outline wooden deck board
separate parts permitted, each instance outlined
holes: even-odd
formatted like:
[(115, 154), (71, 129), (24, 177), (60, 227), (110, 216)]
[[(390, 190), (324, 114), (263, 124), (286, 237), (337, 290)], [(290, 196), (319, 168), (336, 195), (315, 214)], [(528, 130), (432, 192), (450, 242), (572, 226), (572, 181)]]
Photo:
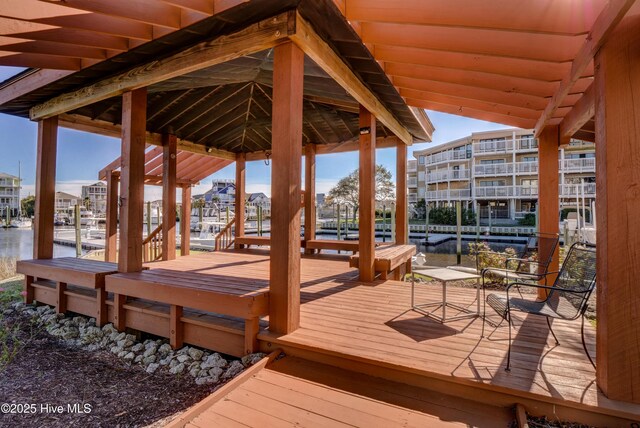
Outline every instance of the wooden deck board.
[(510, 410), (464, 400), (389, 381), (359, 374), (293, 357), (286, 357), (267, 366), (195, 417), (187, 426), (202, 427), (217, 423), (221, 426), (278, 427), (403, 427), (446, 427), (467, 426), (488, 427), (507, 426), (514, 419)]

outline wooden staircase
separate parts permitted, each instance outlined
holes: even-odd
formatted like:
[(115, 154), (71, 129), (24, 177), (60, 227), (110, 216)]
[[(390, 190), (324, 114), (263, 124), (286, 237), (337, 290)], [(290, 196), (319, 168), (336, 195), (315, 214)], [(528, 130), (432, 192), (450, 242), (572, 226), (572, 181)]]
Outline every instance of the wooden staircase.
[(233, 226), (235, 222), (235, 218), (232, 218), (218, 233), (215, 237), (215, 251), (219, 251), (230, 248), (234, 243)]
[(145, 263), (160, 260), (162, 257), (162, 238), (163, 240), (162, 229), (163, 226), (161, 222), (146, 238), (143, 242), (143, 260)]

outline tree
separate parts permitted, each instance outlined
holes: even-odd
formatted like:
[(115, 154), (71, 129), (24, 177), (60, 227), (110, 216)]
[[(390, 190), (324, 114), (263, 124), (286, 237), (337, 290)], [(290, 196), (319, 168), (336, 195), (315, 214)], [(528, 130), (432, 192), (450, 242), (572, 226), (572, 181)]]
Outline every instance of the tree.
[[(348, 175), (339, 180), (337, 184), (328, 192), (327, 199), (328, 203), (348, 204), (353, 207), (353, 220), (355, 223), (359, 205), (359, 170), (357, 169)], [(394, 186), (391, 177), (391, 172), (381, 165), (376, 165), (375, 182), (375, 197), (376, 203), (393, 199), (394, 195)]]
[(21, 200), (21, 207), (23, 216), (29, 217), (33, 217), (35, 213), (35, 196), (30, 195), (26, 197)]
[(89, 211), (91, 210), (92, 204), (91, 200), (89, 197), (85, 197), (83, 201), (83, 206)]

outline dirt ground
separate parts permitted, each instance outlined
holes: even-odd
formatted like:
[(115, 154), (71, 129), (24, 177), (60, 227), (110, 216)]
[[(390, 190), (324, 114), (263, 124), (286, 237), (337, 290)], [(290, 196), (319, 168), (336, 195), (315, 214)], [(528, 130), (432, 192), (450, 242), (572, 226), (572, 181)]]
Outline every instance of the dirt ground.
[[(215, 385), (196, 385), (192, 377), (188, 375), (178, 376), (160, 372), (150, 375), (140, 366), (130, 365), (106, 351), (91, 352), (67, 346), (50, 335), (41, 327), (35, 327), (24, 316), (14, 315), (4, 319), (4, 324), (10, 328), (19, 324), (19, 328), (13, 330), (15, 339), (25, 344), (0, 375), (0, 405), (4, 404), (0, 413), (0, 427), (121, 427), (160, 426), (162, 421), (200, 401), (215, 389)], [(14, 404), (7, 412), (7, 403)], [(55, 406), (63, 406), (61, 410)]]

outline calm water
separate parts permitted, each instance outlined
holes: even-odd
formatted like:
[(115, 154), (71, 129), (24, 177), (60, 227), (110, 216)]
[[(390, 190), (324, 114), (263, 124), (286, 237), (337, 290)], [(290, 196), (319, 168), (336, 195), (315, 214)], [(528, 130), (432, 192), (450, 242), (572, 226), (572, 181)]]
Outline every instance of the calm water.
[[(31, 259), (33, 256), (33, 229), (4, 229), (0, 228), (0, 257), (7, 257), (21, 259)], [(75, 248), (57, 245), (54, 245), (54, 257), (64, 257), (69, 256), (73, 257), (76, 255)]]

